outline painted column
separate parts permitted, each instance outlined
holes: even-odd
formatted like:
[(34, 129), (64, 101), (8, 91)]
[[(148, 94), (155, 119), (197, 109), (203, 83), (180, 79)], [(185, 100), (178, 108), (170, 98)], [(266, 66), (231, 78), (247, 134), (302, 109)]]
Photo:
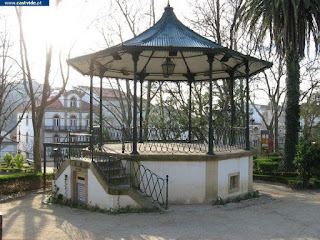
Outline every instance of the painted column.
[(99, 142), (99, 147), (101, 151), (102, 149), (102, 128), (103, 130), (102, 115), (103, 111), (102, 110), (103, 105), (102, 90), (103, 75), (100, 71), (100, 108), (99, 121), (100, 129), (99, 133), (100, 137)]
[(213, 150), (213, 124), (212, 120), (213, 116), (213, 98), (212, 93), (213, 89), (212, 78), (212, 72), (213, 56), (212, 54), (208, 54), (209, 72), (209, 116), (208, 120), (209, 122), (209, 134), (208, 141), (209, 139), (208, 151), (207, 155), (214, 155)]
[(246, 130), (245, 134), (246, 144), (246, 150), (250, 150), (249, 132), (249, 64), (247, 59), (245, 60), (246, 74)]
[(92, 58), (90, 66), (90, 135), (90, 143), (91, 159), (93, 162), (93, 154), (94, 150), (93, 149), (93, 71), (94, 61)]
[(143, 78), (140, 78), (140, 120), (139, 118), (140, 122), (139, 137), (139, 142), (142, 143), (143, 143), (143, 110), (142, 112), (143, 106), (143, 100), (142, 96), (143, 86)]
[(234, 73), (233, 69), (230, 73), (230, 77), (229, 81), (230, 81), (229, 87), (230, 87), (229, 91), (230, 95), (231, 115), (231, 119), (230, 123), (231, 127), (230, 136), (230, 145), (233, 145), (235, 143), (234, 134), (235, 116), (235, 112), (234, 95)]
[(189, 131), (188, 138), (188, 142), (191, 143), (192, 139), (192, 121), (191, 106), (192, 102), (191, 104), (192, 90), (192, 83), (191, 78), (188, 82), (189, 86), (189, 91), (188, 108), (189, 108), (188, 111), (188, 133)]
[(139, 58), (139, 52), (134, 52), (132, 53), (132, 57), (134, 64), (134, 96), (133, 115), (133, 138), (132, 153), (130, 154), (138, 154), (137, 147), (137, 65)]

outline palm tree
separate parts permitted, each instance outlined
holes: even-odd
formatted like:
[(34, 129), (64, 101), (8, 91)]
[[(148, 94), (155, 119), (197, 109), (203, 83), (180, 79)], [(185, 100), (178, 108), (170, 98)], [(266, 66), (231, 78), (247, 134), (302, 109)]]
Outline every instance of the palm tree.
[(248, 0), (245, 7), (244, 14), (245, 23), (247, 23), (251, 33), (258, 33), (258, 39), (263, 40), (268, 33), (272, 42), (275, 44), (278, 54), (284, 54), (286, 61), (287, 75), (286, 79), (287, 91), (287, 97), (286, 116), (285, 120), (286, 126), (285, 146), (284, 153), (285, 153), (284, 160), (286, 169), (289, 170), (293, 169), (293, 161), (296, 151), (296, 147), (298, 143), (299, 121), (300, 110), (299, 109), (300, 85), (300, 60), (304, 57), (306, 45), (309, 45), (311, 36), (315, 44), (316, 52), (318, 52), (320, 24), (320, 0)]

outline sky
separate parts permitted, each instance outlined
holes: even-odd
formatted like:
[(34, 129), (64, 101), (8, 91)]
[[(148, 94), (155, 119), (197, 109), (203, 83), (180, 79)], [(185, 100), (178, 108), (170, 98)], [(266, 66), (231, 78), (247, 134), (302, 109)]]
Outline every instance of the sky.
[[(133, 37), (119, 10), (114, 2), (117, 0), (63, 0), (58, 8), (54, 5), (52, 0), (50, 7), (22, 7), (23, 13), (23, 27), (27, 42), (29, 57), (32, 69), (32, 78), (39, 82), (43, 82), (46, 51), (46, 47), (51, 43), (54, 48), (54, 54), (52, 62), (51, 81), (53, 87), (58, 88), (61, 86), (61, 78), (58, 57), (60, 52), (65, 74), (66, 72), (66, 60), (70, 57), (74, 57), (98, 51), (122, 42), (116, 32), (117, 28), (116, 22), (122, 22), (122, 40), (124, 41)], [(14, 7), (0, 7), (0, 31), (6, 25), (15, 44), (13, 48), (14, 52), (12, 56), (19, 60), (18, 24)], [(181, 22), (190, 27), (190, 22), (185, 18), (192, 18), (192, 9), (187, 0), (170, 0), (170, 4), (178, 18)], [(83, 76), (71, 67), (68, 88), (69, 89), (77, 85), (89, 85), (90, 80), (88, 76)], [(136, 14), (139, 16), (136, 32), (139, 33), (146, 29), (150, 26), (150, 17), (147, 15)], [(164, 9), (168, 5), (168, 0), (155, 0), (156, 21), (162, 16)], [(148, 11), (151, 0), (127, 0), (134, 4), (131, 11), (135, 11), (134, 6), (144, 6), (143, 12)], [(99, 78), (94, 81), (95, 86), (99, 86)], [(105, 40), (101, 32), (103, 28), (105, 35)], [(265, 103), (267, 99), (263, 99), (261, 103)], [(71, 48), (70, 56), (67, 55)]]
[[(53, 4), (54, 1), (50, 0), (50, 7), (22, 7), (23, 15), (23, 27), (28, 47), (29, 57), (32, 67), (32, 77), (39, 82), (43, 81), (46, 49), (50, 43), (54, 48), (54, 55), (52, 65), (51, 80), (53, 87), (59, 87), (61, 84), (61, 78), (58, 66), (58, 57), (61, 50), (61, 59), (64, 64), (69, 57), (68, 53), (71, 48), (70, 58), (98, 51), (108, 47), (101, 33), (101, 27), (107, 32), (115, 23), (109, 20), (114, 16), (104, 16), (110, 14), (110, 10), (116, 7), (114, 1), (108, 0), (63, 0), (58, 8)], [(15, 15), (15, 11), (14, 7), (0, 7), (0, 13), (6, 14), (7, 24), (15, 41), (16, 53), (18, 49), (18, 23)], [(174, 9), (175, 13), (180, 20), (187, 25), (188, 23), (185, 19), (191, 12), (187, 0), (171, 0), (170, 4)], [(70, 69), (69, 89), (73, 85), (77, 85), (81, 84), (88, 85), (89, 81), (89, 77), (84, 77), (73, 69)], [(156, 19), (158, 21), (169, 1), (166, 0), (159, 0), (155, 2)], [(142, 27), (136, 31), (140, 32), (146, 28), (149, 20), (147, 16), (139, 20), (139, 24)], [(112, 33), (107, 41), (112, 41), (115, 45), (122, 41)], [(129, 30), (124, 29), (123, 40), (129, 39), (133, 37)], [(139, 4), (139, 1), (150, 2), (147, 0), (130, 1)], [(122, 16), (118, 13), (119, 22), (123, 21)]]

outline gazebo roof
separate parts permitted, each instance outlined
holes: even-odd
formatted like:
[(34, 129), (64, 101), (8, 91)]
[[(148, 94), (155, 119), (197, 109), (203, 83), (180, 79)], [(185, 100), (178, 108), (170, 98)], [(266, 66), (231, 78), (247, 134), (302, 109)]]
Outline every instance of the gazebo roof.
[[(68, 60), (68, 63), (84, 75), (90, 75), (90, 66), (92, 61), (94, 61), (93, 70), (93, 75), (98, 76), (129, 79), (134, 79), (134, 66), (132, 58), (132, 53), (139, 52), (139, 59), (137, 67), (137, 72), (143, 75), (144, 80), (167, 81), (183, 81), (190, 80), (194, 81), (209, 80), (209, 73), (208, 54), (213, 55), (214, 57), (212, 79), (226, 79), (230, 77), (230, 72), (234, 71), (234, 77), (246, 77), (245, 64), (248, 60), (249, 72), (249, 76), (257, 73), (272, 66), (272, 63), (242, 54), (224, 47), (199, 35), (181, 23), (174, 14), (173, 8), (168, 5), (162, 17), (155, 25), (136, 37), (117, 45), (95, 53), (78, 57)], [(175, 66), (173, 74), (169, 76), (164, 76), (162, 70), (161, 66), (168, 57), (174, 62)]]

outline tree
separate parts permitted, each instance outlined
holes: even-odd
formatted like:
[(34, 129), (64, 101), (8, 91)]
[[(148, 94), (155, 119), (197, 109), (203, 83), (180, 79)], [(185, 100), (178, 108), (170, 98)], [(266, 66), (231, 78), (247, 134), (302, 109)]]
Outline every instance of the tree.
[[(28, 102), (25, 97), (21, 88), (21, 72), (19, 64), (13, 56), (13, 50), (14, 45), (11, 39), (10, 34), (6, 26), (6, 22), (4, 19), (4, 28), (0, 35), (0, 146), (3, 140), (3, 139), (10, 135), (16, 128), (21, 121), (26, 110)], [(18, 108), (22, 108), (22, 113), (17, 120), (16, 118), (16, 111)]]
[(249, 32), (255, 33), (258, 28), (258, 37), (260, 40), (265, 39), (266, 34), (269, 33), (270, 39), (275, 45), (278, 53), (285, 56), (287, 73), (286, 83), (287, 87), (286, 104), (286, 114), (285, 121), (286, 125), (285, 148), (284, 155), (285, 168), (289, 170), (294, 168), (293, 162), (297, 147), (298, 141), (299, 123), (300, 109), (299, 111), (300, 82), (300, 59), (304, 57), (306, 44), (309, 44), (311, 36), (313, 38), (317, 52), (318, 46), (320, 26), (320, 1), (318, 0), (252, 0), (246, 1), (244, 17), (245, 23), (249, 24)]
[[(250, 97), (250, 101), (253, 106), (262, 120), (270, 134), (268, 138), (274, 140), (274, 151), (279, 153), (279, 119), (284, 109), (284, 104), (282, 104), (285, 98), (286, 89), (284, 85), (285, 67), (285, 62), (283, 58), (275, 53), (272, 49), (269, 49), (265, 47), (259, 47), (258, 50), (260, 57), (269, 61), (273, 61), (273, 65), (268, 72), (265, 71), (260, 75), (251, 79), (255, 82), (253, 92), (254, 92), (253, 97)], [(265, 95), (269, 101), (268, 105), (269, 104), (271, 112), (271, 118), (267, 118), (256, 106), (254, 102), (257, 98), (262, 99)]]
[[(243, 29), (238, 28), (238, 21), (245, 1), (241, 0), (229, 0), (225, 1), (215, 0), (204, 0), (200, 1), (189, 2), (193, 8), (193, 18), (189, 20), (194, 27), (199, 33), (221, 45), (222, 45), (231, 49), (238, 50), (242, 43), (240, 38), (244, 35), (239, 31)], [(245, 126), (245, 100), (243, 79), (239, 79), (239, 84), (232, 84), (232, 81), (219, 80), (214, 82), (214, 95), (218, 102), (219, 110), (222, 112), (215, 123), (216, 125), (220, 123), (221, 126), (230, 126), (232, 122), (234, 126)], [(244, 50), (248, 55), (251, 50), (246, 41), (245, 42), (245, 46)], [(230, 115), (234, 116), (234, 120), (230, 118)]]
[(34, 142), (33, 148), (34, 164), (34, 172), (41, 172), (41, 156), (42, 158), (41, 149), (42, 149), (41, 142), (41, 129), (46, 106), (50, 105), (58, 99), (65, 90), (66, 85), (68, 81), (69, 75), (69, 67), (66, 75), (64, 74), (61, 61), (61, 54), (60, 57), (60, 70), (62, 81), (62, 86), (56, 95), (52, 97), (50, 95), (50, 75), (52, 68), (53, 48), (53, 44), (48, 44), (45, 51), (45, 58), (46, 62), (44, 68), (43, 84), (41, 92), (39, 96), (36, 94), (36, 90), (34, 86), (33, 79), (33, 74), (38, 66), (34, 68), (30, 65), (29, 52), (27, 43), (25, 39), (23, 23), (23, 19), (22, 8), (15, 7), (16, 13), (19, 26), (20, 34), (20, 50), (21, 64), (23, 79), (25, 90), (30, 99), (32, 118)]
[(320, 83), (320, 79), (319, 75), (320, 71), (319, 66), (320, 68), (320, 63), (319, 59), (313, 59), (311, 60), (306, 60), (302, 66), (301, 82), (303, 83), (304, 88), (301, 92), (301, 99), (300, 97), (301, 105), (301, 113), (302, 131), (303, 135), (310, 135), (315, 138), (320, 140), (318, 127), (320, 126), (319, 120), (320, 114), (320, 94), (319, 89)]

